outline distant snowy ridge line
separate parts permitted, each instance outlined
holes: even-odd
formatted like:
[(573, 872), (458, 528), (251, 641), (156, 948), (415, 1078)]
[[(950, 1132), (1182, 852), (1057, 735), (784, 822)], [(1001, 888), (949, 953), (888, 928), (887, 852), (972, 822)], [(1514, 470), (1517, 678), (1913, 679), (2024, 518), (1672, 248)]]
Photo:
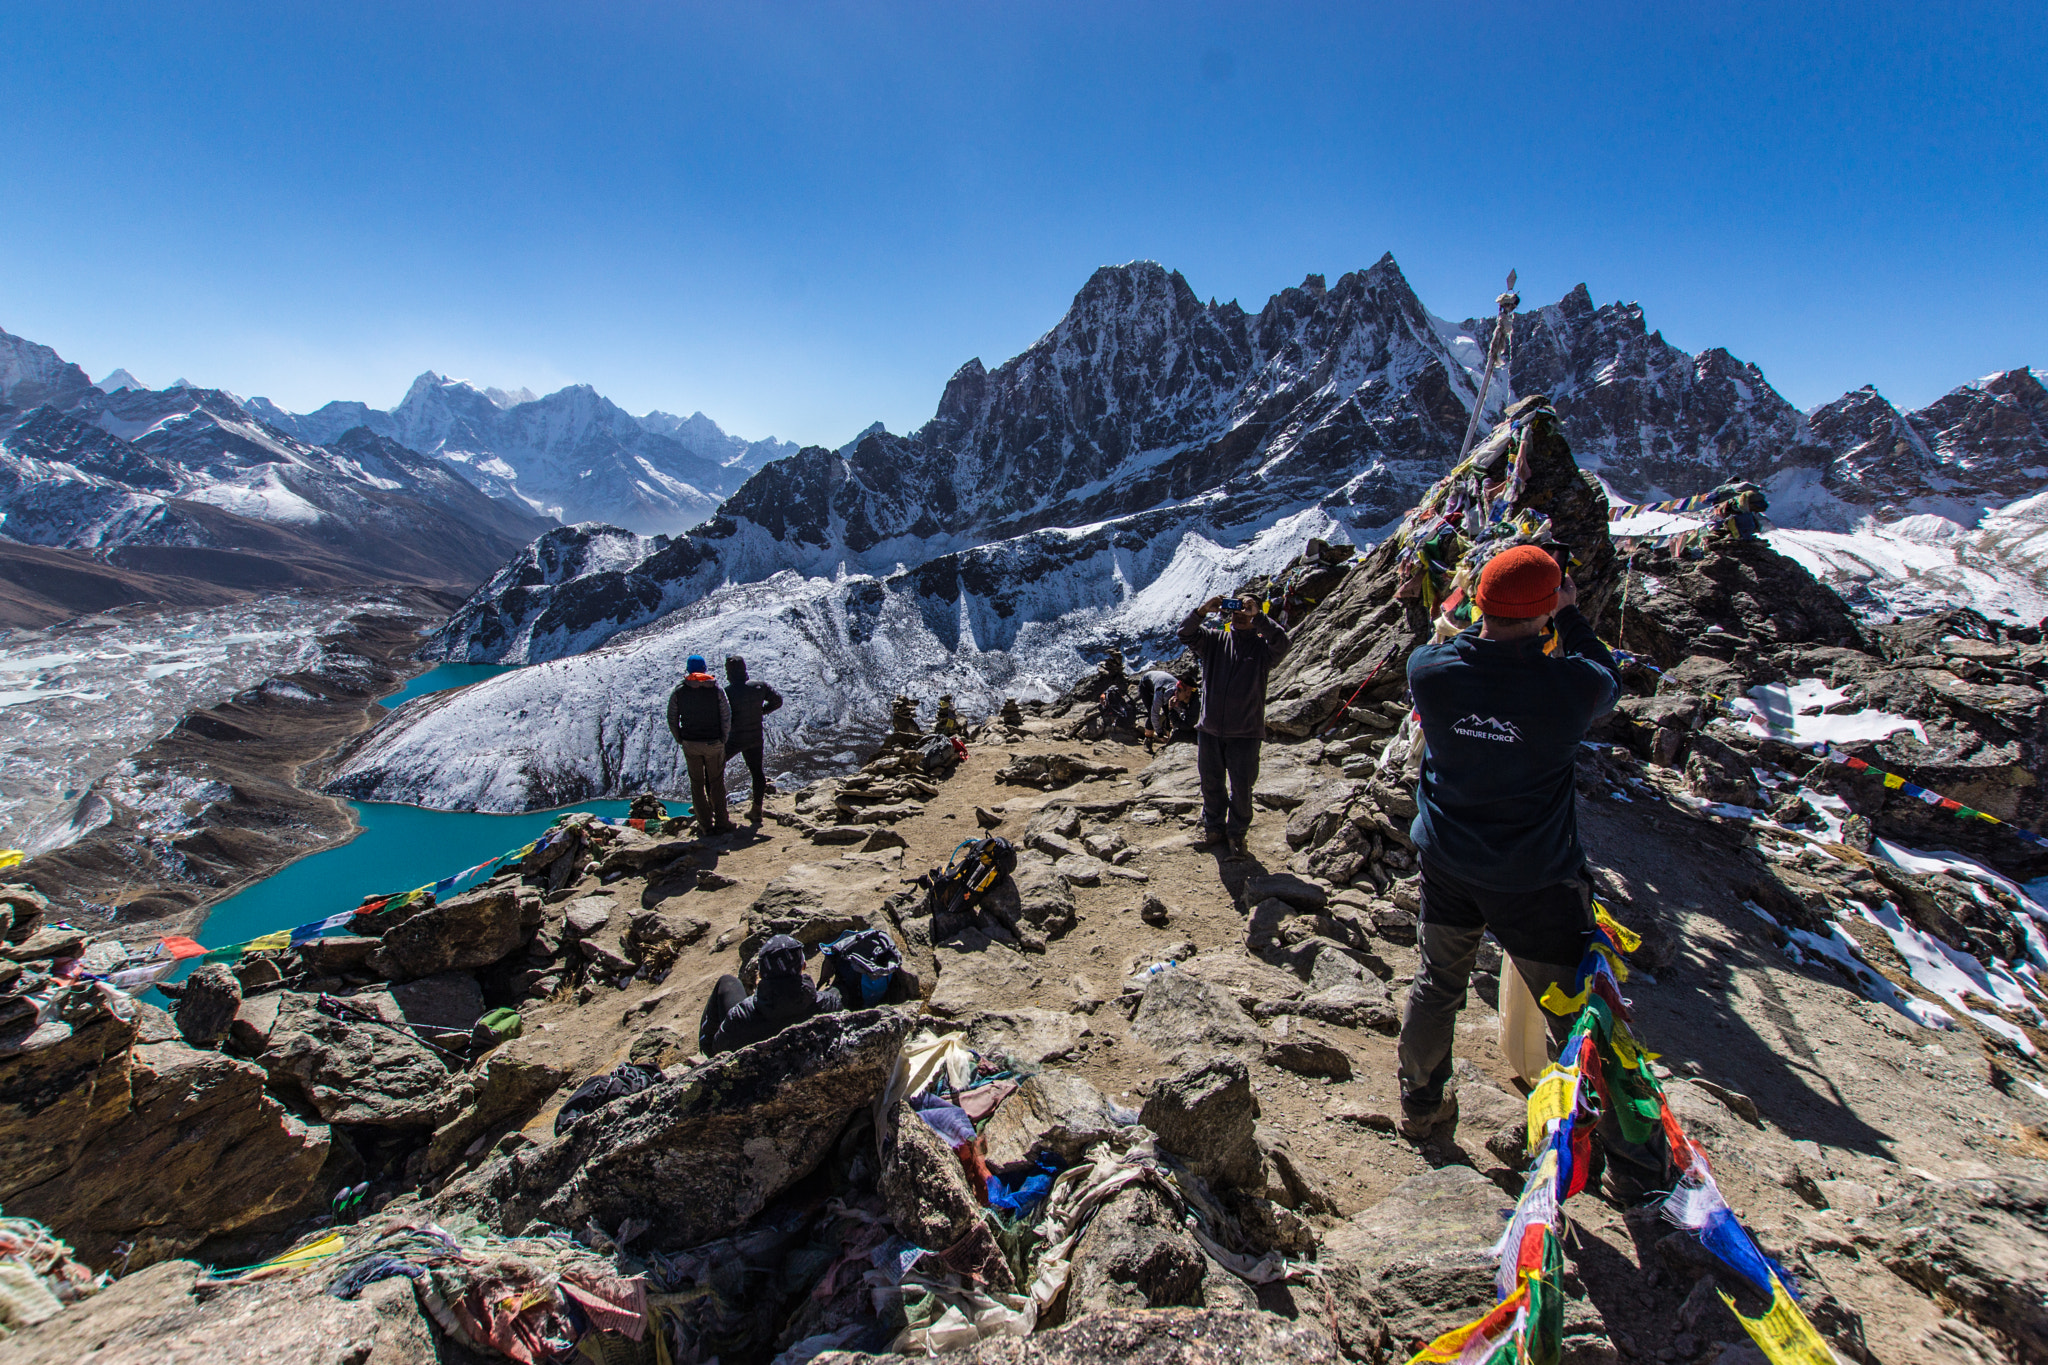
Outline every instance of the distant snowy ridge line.
[(417, 700), (344, 752), (327, 789), (335, 794), (446, 809), (516, 812), (617, 793), (688, 790), (680, 752), (665, 729), (665, 703), (690, 653), (704, 654), (717, 670), (724, 656), (737, 654), (787, 699), (767, 725), (770, 766), (806, 776), (852, 764), (856, 747), (882, 736), (891, 698), (901, 690), (928, 702), (947, 692), (971, 718), (992, 713), (1006, 697), (1051, 699), (1115, 644), (1161, 658), (1180, 653), (1172, 634), (1192, 606), (1291, 561), (1311, 535), (1342, 541), (1345, 528), (1321, 509), (1311, 508), (1271, 520), (1242, 544), (1225, 547), (1192, 528), (1182, 532), (1141, 582), (1131, 576), (1136, 562), (1108, 529), (1087, 538), (1085, 562), (1066, 564), (1037, 599), (1027, 589), (1009, 603), (1014, 622), (985, 597), (961, 588), (952, 598), (928, 589), (917, 573), (807, 578), (790, 571), (762, 581), (722, 586), (707, 597), (582, 655), (540, 663), (462, 689)]

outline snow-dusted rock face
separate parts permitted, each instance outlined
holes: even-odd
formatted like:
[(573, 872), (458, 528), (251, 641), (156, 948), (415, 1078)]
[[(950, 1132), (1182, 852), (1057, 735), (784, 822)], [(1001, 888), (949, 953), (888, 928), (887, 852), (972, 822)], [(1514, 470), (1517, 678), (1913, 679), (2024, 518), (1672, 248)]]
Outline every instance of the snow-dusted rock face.
[(460, 467), (465, 477), (488, 493), (562, 522), (601, 521), (646, 534), (679, 532), (701, 521), (755, 469), (798, 448), (772, 439), (753, 443), (728, 435), (700, 411), (686, 419), (658, 412), (635, 418), (585, 385), (572, 386), (538, 399), (527, 390), (482, 389), (429, 371), (418, 377), (403, 400), (387, 413), (358, 402), (334, 402), (307, 414), (291, 414), (259, 397), (243, 405), (266, 422), (308, 443), (323, 444), (358, 426)]
[(48, 403), (63, 409), (75, 403), (94, 387), (84, 371), (74, 364), (64, 361), (53, 349), (13, 335), (0, 328), (0, 406), (29, 409)]
[[(1582, 468), (1592, 469), (1625, 501), (1647, 501), (1704, 491), (1733, 476), (1763, 481), (1791, 467), (1822, 467), (1830, 452), (1814, 442), (1802, 414), (1770, 386), (1760, 369), (1715, 347), (1690, 356), (1647, 328), (1641, 306), (1628, 302), (1596, 307), (1582, 284), (1555, 304), (1516, 314), (1510, 339), (1508, 378), (1513, 394), (1548, 394)], [(1465, 324), (1482, 345), (1491, 340), (1495, 321), (1486, 318)]]
[(563, 656), (692, 603), (723, 583), (756, 582), (791, 569), (804, 576), (891, 575), (901, 566), (930, 566), (983, 545), (1029, 546), (1030, 566), (1007, 570), (1037, 584), (1054, 572), (1054, 542), (1030, 534), (1059, 527), (1116, 527), (1110, 534), (1173, 545), (1192, 531), (1226, 545), (1242, 543), (1278, 519), (1312, 506), (1363, 535), (1397, 517), (1455, 453), (1476, 387), (1444, 325), (1427, 314), (1390, 257), (1329, 287), (1317, 276), (1272, 298), (1260, 313), (1198, 299), (1181, 276), (1148, 261), (1096, 271), (1059, 324), (1024, 353), (992, 371), (972, 360), (949, 381), (932, 422), (907, 437), (872, 428), (841, 452), (812, 447), (756, 472), (711, 520), (632, 565), (609, 564), (575, 587), (535, 565), (483, 590), (459, 611), (431, 648), (446, 658), (524, 663)]
[(520, 509), (488, 498), (450, 467), (360, 427), (343, 433), (324, 446), (308, 445), (252, 416), (232, 394), (206, 389), (137, 390), (123, 386), (110, 394), (88, 384), (65, 412), (53, 405), (0, 409), (0, 538), (59, 549), (87, 551), (127, 567), (245, 588), (337, 585), (344, 582), (401, 580), (460, 587), (471, 585), (547, 524)]
[[(600, 647), (417, 700), (344, 752), (329, 791), (365, 799), (402, 801), (436, 808), (508, 811), (547, 807), (623, 790), (687, 791), (679, 750), (665, 729), (665, 703), (692, 652), (718, 661), (736, 653), (787, 699), (767, 724), (770, 769), (805, 774), (854, 762), (856, 749), (881, 738), (892, 695), (905, 689), (927, 699), (950, 691), (966, 715), (993, 712), (1005, 695), (1051, 699), (1114, 644), (1166, 656), (1180, 651), (1170, 635), (1192, 605), (1287, 563), (1310, 535), (1339, 536), (1338, 523), (1316, 508), (1273, 522), (1241, 544), (1223, 545), (1196, 522), (1147, 526), (1142, 518), (1076, 532), (1047, 530), (952, 554), (896, 574), (809, 578), (790, 570), (756, 582), (726, 585)], [(590, 552), (577, 541), (617, 536), (606, 528), (572, 527), (546, 537), (553, 550), (533, 560)]]

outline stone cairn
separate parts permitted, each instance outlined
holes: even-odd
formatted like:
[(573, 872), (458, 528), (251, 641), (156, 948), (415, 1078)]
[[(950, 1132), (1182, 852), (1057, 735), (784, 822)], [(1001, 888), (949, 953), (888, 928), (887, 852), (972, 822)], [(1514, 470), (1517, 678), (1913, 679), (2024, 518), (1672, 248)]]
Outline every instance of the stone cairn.
[(948, 736), (963, 734), (966, 728), (956, 712), (953, 694), (942, 694), (937, 703), (937, 713), (933, 728), (933, 734)]
[(1024, 715), (1015, 697), (1005, 697), (1000, 713), (1001, 721), (1004, 727), (1012, 729), (1022, 729), (1024, 724)]
[(918, 721), (916, 712), (917, 702), (906, 694), (898, 694), (892, 704), (890, 733), (883, 748), (917, 747), (925, 736)]

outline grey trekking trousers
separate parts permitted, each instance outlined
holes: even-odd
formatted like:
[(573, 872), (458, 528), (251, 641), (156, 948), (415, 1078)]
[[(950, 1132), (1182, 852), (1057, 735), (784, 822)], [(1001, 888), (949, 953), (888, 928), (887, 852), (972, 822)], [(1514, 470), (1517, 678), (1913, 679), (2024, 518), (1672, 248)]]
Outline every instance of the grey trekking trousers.
[[(1445, 875), (1424, 861), (1419, 966), (1405, 1006), (1397, 1050), (1400, 1087), (1404, 1102), (1420, 1107), (1438, 1102), (1451, 1075), (1455, 1020), (1466, 1004), (1469, 982), (1483, 935), (1493, 926), (1496, 938), (1515, 946), (1547, 944), (1555, 948), (1591, 939), (1591, 884), (1581, 879), (1531, 893), (1489, 893)], [(1629, 1194), (1668, 1188), (1674, 1175), (1661, 1133), (1646, 1145), (1626, 1142), (1614, 1117), (1604, 1114), (1597, 1131), (1619, 1190)], [(1508, 952), (1505, 965), (1518, 972), (1538, 1000), (1552, 983), (1569, 993), (1578, 967), (1546, 962)], [(1544, 1009), (1553, 1061), (1570, 1032), (1575, 1016), (1558, 1016)]]

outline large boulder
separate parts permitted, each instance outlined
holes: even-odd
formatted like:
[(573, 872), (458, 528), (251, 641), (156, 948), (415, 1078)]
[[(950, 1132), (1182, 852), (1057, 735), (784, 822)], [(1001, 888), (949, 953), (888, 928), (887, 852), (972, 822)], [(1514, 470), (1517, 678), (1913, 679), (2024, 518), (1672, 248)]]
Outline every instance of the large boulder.
[(549, 1054), (555, 1046), (537, 1036), (517, 1039), (494, 1050), (480, 1065), (462, 1078), (455, 1093), (456, 1114), (434, 1132), (426, 1150), (425, 1166), (431, 1172), (443, 1171), (466, 1155), (468, 1148), (497, 1128), (516, 1125), (531, 1117), (574, 1073), (572, 1066)]
[(1228, 1186), (1256, 1186), (1263, 1171), (1263, 1159), (1257, 1143), (1256, 1120), (1259, 1112), (1244, 1061), (1233, 1056), (1217, 1056), (1176, 1076), (1157, 1082), (1141, 1111), (1141, 1122), (1154, 1133), (1161, 1147), (1177, 1156), (1205, 1180)]
[(1261, 1032), (1228, 991), (1192, 973), (1168, 969), (1149, 978), (1132, 1021), (1132, 1035), (1173, 1064), (1186, 1062), (1219, 1051), (1234, 1051), (1255, 1056), (1264, 1043)]
[(890, 1141), (882, 1165), (879, 1187), (887, 1212), (898, 1233), (920, 1247), (943, 1250), (954, 1246), (981, 1224), (980, 1203), (971, 1191), (958, 1154), (906, 1103), (899, 1103)]
[(88, 1263), (106, 1264), (121, 1241), (134, 1244), (129, 1264), (139, 1266), (187, 1251), (212, 1237), (295, 1208), (312, 1193), (330, 1146), (327, 1128), (303, 1124), (264, 1092), (264, 1072), (247, 1062), (173, 1041), (137, 1044), (134, 1025), (105, 1014), (83, 1022), (55, 1044), (0, 1059), (0, 1206), (57, 1227)]
[(220, 963), (209, 963), (198, 968), (184, 984), (175, 1015), (180, 1034), (195, 1047), (210, 1047), (219, 1043), (227, 1034), (242, 1001), (242, 987), (229, 967)]
[(1020, 854), (1014, 873), (992, 887), (983, 902), (985, 913), (1009, 929), (1028, 950), (1043, 951), (1046, 942), (1059, 939), (1072, 930), (1077, 921), (1076, 906), (1068, 880), (1056, 873), (1053, 860), (1041, 852), (1028, 850)]
[(1073, 1164), (1091, 1146), (1114, 1135), (1119, 1128), (1108, 1100), (1091, 1084), (1077, 1076), (1057, 1071), (1044, 1071), (1025, 1080), (1015, 1094), (1006, 1099), (981, 1132), (989, 1166), (997, 1170), (1029, 1164), (1035, 1153), (1048, 1150), (1059, 1157), (1062, 1165)]
[(821, 1015), (623, 1099), (573, 1125), (560, 1140), (494, 1160), (441, 1194), (442, 1211), (470, 1213), (511, 1234), (540, 1221), (580, 1229), (590, 1217), (612, 1228), (629, 1218), (650, 1223), (644, 1245), (653, 1248), (695, 1245), (733, 1232), (828, 1156), (850, 1116), (881, 1093), (914, 1017), (889, 1007)]
[(1495, 1302), (1494, 1277), (1498, 1266), (1490, 1251), (1504, 1227), (1502, 1214), (1514, 1201), (1472, 1168), (1453, 1164), (1407, 1179), (1379, 1203), (1355, 1215), (1345, 1226), (1324, 1235), (1320, 1267), (1338, 1309), (1337, 1326), (1347, 1353), (1369, 1360), (1389, 1341), (1399, 1353), (1479, 1314)]
[(968, 1032), (969, 1046), (982, 1055), (1006, 1060), (1011, 1067), (1031, 1067), (1066, 1058), (1095, 1034), (1085, 1017), (1068, 1011), (1055, 1011), (1026, 1006), (1000, 1010), (985, 1010), (973, 1015)]
[(385, 932), (381, 946), (366, 958), (369, 969), (396, 982), (453, 970), (479, 968), (500, 960), (519, 946), (523, 935), (521, 902), (515, 886), (493, 886), (435, 905)]
[[(963, 1365), (1097, 1365), (1110, 1360), (1123, 1365), (1329, 1365), (1338, 1359), (1326, 1331), (1308, 1320), (1292, 1320), (1273, 1313), (1176, 1308), (1159, 1310), (1131, 1309), (1087, 1312), (1063, 1325), (1025, 1338), (992, 1336), (946, 1357)], [(900, 1365), (903, 1357), (832, 1351), (816, 1356), (814, 1365)]]
[(6, 1341), (8, 1365), (165, 1365), (169, 1362), (204, 1362), (208, 1365), (432, 1365), (480, 1358), (442, 1340), (405, 1276), (370, 1284), (355, 1300), (339, 1300), (326, 1292), (327, 1276), (317, 1274), (199, 1290), (200, 1266), (178, 1259), (139, 1269), (39, 1326)]
[(1979, 1325), (2016, 1342), (2020, 1359), (2048, 1359), (2048, 1245), (2048, 1177), (2016, 1173), (1987, 1178), (1944, 1181), (1920, 1185), (1882, 1211), (1881, 1221), (1887, 1232), (1879, 1255), (1896, 1275), (1927, 1293), (1955, 1305)]
[(385, 1128), (428, 1127), (446, 1119), (457, 1102), (444, 1059), (400, 1026), (383, 1021), (402, 1017), (397, 1004), (387, 992), (369, 991), (345, 999), (351, 1010), (371, 1017), (339, 1019), (319, 1011), (316, 998), (291, 992), (283, 997), (262, 1063), (275, 1083), (296, 1088), (325, 1122)]
[(1203, 1250), (1183, 1224), (1172, 1204), (1152, 1185), (1141, 1183), (1125, 1188), (1096, 1213), (1074, 1248), (1067, 1301), (1071, 1310), (1199, 1306), (1207, 1264)]

